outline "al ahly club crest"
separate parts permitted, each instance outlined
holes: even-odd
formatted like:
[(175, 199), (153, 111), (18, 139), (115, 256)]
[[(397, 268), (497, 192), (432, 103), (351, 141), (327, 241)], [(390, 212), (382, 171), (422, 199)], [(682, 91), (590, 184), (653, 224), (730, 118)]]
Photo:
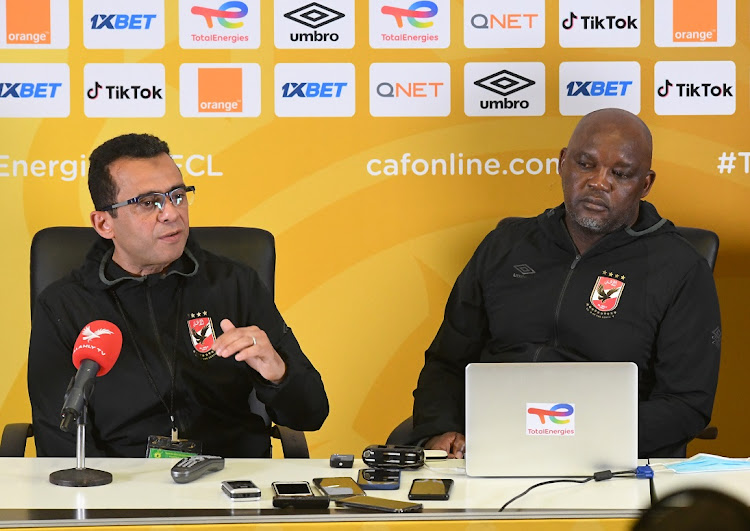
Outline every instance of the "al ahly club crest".
[(625, 286), (624, 280), (624, 276), (604, 273), (609, 276), (598, 276), (590, 297), (591, 304), (598, 310), (602, 312), (608, 312), (613, 310), (617, 307)]
[(198, 316), (187, 321), (190, 337), (194, 348), (202, 359), (208, 359), (214, 355), (213, 347), (215, 340), (214, 330), (211, 318), (207, 316), (207, 312), (203, 311), (196, 314), (191, 314), (191, 317)]

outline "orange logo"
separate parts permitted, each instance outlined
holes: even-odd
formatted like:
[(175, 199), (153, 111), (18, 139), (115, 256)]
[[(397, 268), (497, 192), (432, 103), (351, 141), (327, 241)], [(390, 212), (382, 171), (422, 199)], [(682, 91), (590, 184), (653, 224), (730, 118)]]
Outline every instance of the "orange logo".
[(242, 68), (198, 68), (198, 112), (242, 112), (243, 106)]
[(717, 0), (673, 0), (673, 42), (717, 42), (717, 23), (718, 13)]
[(49, 45), (51, 41), (51, 29), (50, 0), (6, 0), (6, 44), (30, 44)]

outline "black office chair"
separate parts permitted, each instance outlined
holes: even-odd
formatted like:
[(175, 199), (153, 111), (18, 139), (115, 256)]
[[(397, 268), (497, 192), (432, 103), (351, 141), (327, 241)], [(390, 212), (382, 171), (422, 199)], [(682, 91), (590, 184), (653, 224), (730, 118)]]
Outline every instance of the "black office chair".
[[(31, 313), (33, 317), (36, 298), (47, 286), (81, 265), (86, 254), (98, 237), (94, 229), (89, 227), (50, 227), (39, 231), (32, 240), (30, 256), (30, 291)], [(238, 227), (191, 227), (190, 233), (200, 244), (203, 249), (253, 267), (273, 296), (275, 273), (275, 246), (273, 234), (262, 229)], [(284, 458), (310, 458), (304, 433), (285, 427), (272, 424), (264, 406), (252, 392), (250, 399), (250, 407), (252, 411), (262, 417), (270, 428), (272, 437), (280, 439)], [(14, 423), (5, 426), (0, 443), (0, 457), (24, 457), (27, 438), (33, 436), (33, 426), (27, 423)]]
[[(713, 272), (718, 253), (719, 243), (718, 235), (710, 230), (697, 228), (676, 226), (676, 228), (679, 234), (693, 246), (706, 260)], [(410, 416), (393, 429), (386, 440), (386, 444), (409, 444), (414, 442), (413, 435), (413, 417)], [(718, 427), (709, 425), (700, 432), (696, 437), (697, 439), (710, 440), (718, 438)]]

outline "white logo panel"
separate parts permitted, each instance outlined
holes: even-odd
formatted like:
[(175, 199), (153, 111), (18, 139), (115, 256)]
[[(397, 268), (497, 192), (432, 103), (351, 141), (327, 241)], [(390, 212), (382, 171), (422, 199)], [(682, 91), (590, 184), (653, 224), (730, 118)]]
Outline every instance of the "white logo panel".
[(0, 49), (6, 48), (13, 49), (65, 49), (69, 47), (69, 0), (49, 0), (49, 18), (44, 14), (43, 18), (20, 0), (0, 0)]
[(352, 117), (355, 112), (355, 69), (353, 64), (347, 63), (278, 63), (275, 67), (274, 91), (275, 99), (275, 114), (280, 117)]
[(303, 0), (277, 0), (274, 4), (274, 38), (276, 47), (282, 49), (352, 49), (355, 41), (354, 10), (354, 0), (327, 0), (320, 2), (307, 2)]
[(450, 44), (450, 0), (369, 0), (370, 44), (371, 48), (447, 48)]
[(516, 63), (466, 63), (464, 70), (464, 108), (466, 116), (542, 116), (545, 112), (545, 64), (538, 62)]
[(147, 0), (111, 0), (104, 2), (97, 0), (83, 0), (83, 10), (84, 46), (89, 49), (160, 49), (164, 47), (165, 39), (164, 4), (163, 0), (159, 1)]
[(660, 47), (730, 47), (735, 45), (736, 39), (736, 7), (735, 0), (715, 0), (700, 2), (696, 2), (692, 0), (655, 0), (654, 6), (655, 44)]
[(656, 63), (654, 69), (654, 78), (655, 88), (654, 101), (655, 113), (659, 115), (732, 115), (736, 111), (736, 64), (731, 61), (662, 61)]
[(641, 26), (640, 9), (640, 0), (619, 0), (615, 2), (604, 2), (600, 0), (559, 0), (559, 42), (561, 47), (568, 48), (634, 47), (638, 47), (640, 43), (640, 30)]
[(252, 63), (229, 63), (225, 64), (209, 63), (185, 63), (180, 66), (180, 115), (185, 117), (256, 117), (261, 114), (261, 74), (260, 65)]
[(257, 49), (260, 45), (260, 0), (179, 0), (179, 36), (180, 46), (185, 49), (196, 49), (200, 48), (217, 49)]
[(464, 0), (464, 43), (467, 48), (542, 48), (545, 43), (545, 5), (544, 0), (507, 0), (501, 3), (494, 0)]
[(84, 114), (88, 117), (163, 117), (165, 113), (165, 65), (157, 63), (145, 64), (141, 63), (107, 64), (90, 63), (84, 66)]
[(640, 64), (636, 62), (565, 62), (560, 64), (559, 73), (559, 100), (560, 114), (568, 116), (582, 116), (598, 109), (613, 107), (624, 109), (636, 114), (640, 112), (641, 97)]
[(370, 66), (370, 115), (378, 117), (390, 117), (407, 116), (412, 117), (449, 116), (451, 107), (450, 74), (450, 65), (446, 63), (375, 63)]
[(0, 117), (25, 118), (50, 118), (67, 117), (70, 113), (70, 73), (68, 64), (58, 63), (40, 64), (6, 63), (0, 65)]

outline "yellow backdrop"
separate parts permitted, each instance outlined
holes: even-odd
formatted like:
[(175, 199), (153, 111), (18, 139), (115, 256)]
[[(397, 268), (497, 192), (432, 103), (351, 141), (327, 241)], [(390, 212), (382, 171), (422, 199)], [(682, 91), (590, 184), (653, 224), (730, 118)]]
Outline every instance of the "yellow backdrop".
[[(747, 328), (746, 299), (750, 297), (748, 218), (750, 199), (749, 172), (740, 156), (732, 173), (717, 171), (722, 152), (750, 152), (749, 28), (750, 5), (737, 2), (737, 44), (729, 47), (656, 47), (653, 0), (640, 1), (640, 46), (623, 48), (562, 48), (559, 43), (558, 0), (546, 0), (545, 46), (538, 48), (479, 49), (464, 47), (463, 1), (450, 1), (451, 46), (433, 49), (375, 49), (369, 46), (367, 3), (356, 1), (356, 42), (353, 49), (312, 50), (276, 49), (272, 2), (261, 1), (261, 42), (258, 49), (194, 50), (180, 48), (176, 2), (166, 1), (165, 46), (155, 50), (98, 50), (83, 47), (83, 5), (70, 0), (70, 46), (64, 49), (0, 49), (0, 63), (66, 63), (70, 69), (70, 115), (62, 118), (0, 118), (0, 173), (8, 173), (13, 160), (83, 160), (101, 141), (126, 132), (150, 132), (168, 141), (174, 154), (195, 155), (186, 182), (197, 186), (196, 202), (191, 208), (192, 224), (257, 226), (270, 230), (277, 238), (277, 304), (324, 380), (333, 408), (321, 431), (307, 434), (312, 456), (321, 458), (335, 452), (360, 454), (365, 445), (384, 442), (390, 430), (411, 412), (413, 390), (425, 350), (437, 330), (450, 287), (480, 240), (503, 216), (533, 216), (563, 199), (553, 161), (548, 172), (531, 171), (436, 175), (416, 171), (367, 172), (372, 160), (408, 159), (497, 159), (504, 169), (512, 159), (555, 159), (579, 117), (561, 115), (558, 88), (560, 62), (625, 61), (640, 63), (641, 83), (640, 115), (651, 127), (655, 141), (656, 184), (649, 198), (675, 224), (709, 228), (719, 233), (721, 244), (715, 275), (720, 297), (724, 328), (722, 365), (713, 423), (721, 430), (717, 441), (693, 443), (690, 450), (747, 456), (744, 404), (750, 364), (744, 339)], [(85, 176), (64, 180), (57, 176), (0, 176), (4, 287), (0, 315), (4, 328), (4, 369), (0, 374), (0, 424), (31, 419), (25, 382), (29, 330), (28, 257), (30, 240), (37, 230), (51, 225), (87, 225), (91, 207)], [(91, 63), (162, 63), (166, 70), (165, 115), (158, 118), (89, 118), (84, 115), (84, 65)], [(654, 68), (657, 61), (734, 61), (736, 68), (736, 112), (725, 116), (668, 116), (655, 114)], [(274, 109), (274, 66), (278, 63), (321, 63), (353, 63), (356, 86), (355, 116), (334, 118), (278, 118)], [(545, 112), (542, 116), (470, 117), (464, 111), (464, 64), (484, 62), (543, 62), (546, 66)], [(180, 63), (255, 63), (260, 65), (261, 104), (259, 117), (182, 118), (179, 105)], [(450, 115), (437, 117), (371, 117), (368, 67), (380, 62), (447, 63), (450, 67)]]

